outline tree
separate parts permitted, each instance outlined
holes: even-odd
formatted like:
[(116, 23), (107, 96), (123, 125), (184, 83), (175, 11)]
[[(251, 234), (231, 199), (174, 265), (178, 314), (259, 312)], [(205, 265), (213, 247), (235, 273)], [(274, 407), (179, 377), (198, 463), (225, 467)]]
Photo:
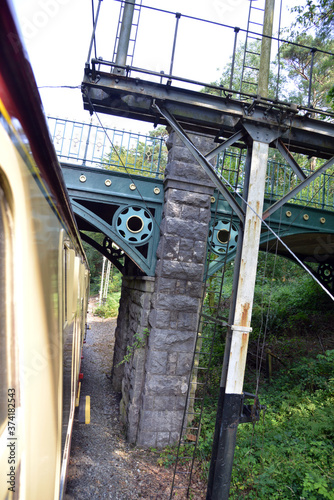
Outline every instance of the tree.
[(157, 172), (163, 173), (167, 163), (167, 148), (165, 142), (168, 135), (165, 127), (160, 127), (150, 132), (145, 141), (140, 140), (141, 136), (134, 140), (129, 148), (115, 144), (111, 149), (107, 156), (102, 159), (104, 168), (124, 172), (130, 172), (145, 176), (156, 176)]
[(332, 32), (334, 25), (334, 2), (331, 0), (307, 0), (306, 6), (297, 6), (292, 9), (292, 12), (296, 12), (298, 15), (294, 27), (300, 27), (304, 31), (313, 28), (315, 31), (318, 37), (325, 38), (333, 38)]
[(301, 105), (308, 105), (309, 94), (309, 87), (311, 75), (312, 57), (313, 51), (312, 82), (310, 100), (311, 106), (324, 109), (328, 109), (328, 93), (333, 86), (334, 82), (334, 77), (332, 69), (333, 61), (333, 56), (328, 53), (334, 52), (334, 40), (331, 39), (325, 40), (319, 37), (314, 37), (309, 34), (303, 33), (296, 36), (291, 44), (283, 44), (281, 51), (281, 57), (284, 62), (284, 70), (287, 74), (286, 81), (287, 83), (285, 93), (288, 100)]

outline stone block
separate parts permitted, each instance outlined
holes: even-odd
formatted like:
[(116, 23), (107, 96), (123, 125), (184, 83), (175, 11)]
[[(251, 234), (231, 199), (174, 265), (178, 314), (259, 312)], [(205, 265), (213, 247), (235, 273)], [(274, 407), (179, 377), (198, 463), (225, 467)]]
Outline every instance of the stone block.
[(168, 293), (172, 294), (175, 293), (176, 287), (176, 282), (174, 279), (164, 278), (160, 278), (157, 280), (157, 284), (156, 288), (157, 292)]
[(179, 411), (169, 411), (165, 410), (161, 411), (149, 411), (145, 410), (141, 412), (140, 423), (140, 433), (149, 431), (152, 432), (176, 432), (180, 430), (182, 420), (183, 416), (183, 412)]
[(182, 206), (177, 200), (173, 199), (168, 199), (167, 197), (167, 201), (165, 203), (164, 209), (164, 213), (165, 217), (173, 217), (180, 218), (184, 216), (181, 216), (182, 210)]
[(157, 434), (157, 432), (141, 431), (139, 431), (137, 435), (137, 440), (136, 444), (141, 447), (148, 448), (156, 448)]
[(198, 207), (202, 207), (209, 206), (210, 201), (210, 197), (206, 194), (195, 193), (183, 190), (169, 189), (168, 192), (168, 198), (172, 201), (177, 202), (183, 205), (190, 205)]
[(193, 348), (194, 340), (194, 331), (186, 331), (188, 330), (179, 331), (160, 329), (155, 329), (151, 333), (149, 341), (149, 347), (158, 350), (167, 350), (170, 352), (181, 350), (182, 351), (186, 351)]
[(176, 370), (176, 375), (185, 376), (183, 375), (188, 375), (191, 369), (193, 358), (193, 353), (191, 352), (180, 352), (178, 355), (177, 365)]
[(144, 395), (142, 399), (142, 408), (145, 410), (154, 410), (155, 408), (154, 409), (155, 396), (152, 396)]
[(130, 404), (128, 408), (127, 417), (127, 427), (126, 431), (127, 439), (130, 443), (135, 443), (136, 441), (138, 429), (139, 417), (139, 409), (137, 406)]
[(191, 297), (195, 297), (199, 299), (202, 297), (203, 289), (203, 281), (193, 281), (191, 282), (187, 282), (186, 285), (186, 289), (185, 293), (186, 293)]
[(172, 375), (161, 375), (147, 374), (146, 379), (146, 389), (148, 395), (155, 395), (164, 396), (177, 395), (181, 396), (186, 394), (188, 388), (185, 377), (183, 377)]
[(146, 365), (146, 371), (151, 374), (166, 374), (166, 371), (168, 359), (168, 355), (167, 351), (150, 350), (148, 353), (148, 357)]
[[(186, 296), (188, 295), (174, 294), (158, 293), (156, 299), (155, 306), (157, 309), (157, 314), (159, 316), (160, 310), (164, 310), (176, 312), (177, 311), (186, 311), (197, 312), (198, 308), (198, 300), (197, 298)], [(177, 318), (179, 315), (177, 313)]]
[(169, 328), (171, 319), (171, 312), (167, 310), (163, 310), (161, 309), (157, 310), (155, 309), (150, 312), (149, 319), (149, 323), (152, 329), (153, 328)]
[(175, 261), (162, 260), (160, 270), (161, 276), (166, 277), (178, 279), (193, 280), (191, 279), (198, 280), (199, 277), (203, 276), (204, 268), (204, 264), (186, 263)]
[(170, 444), (170, 432), (157, 432), (156, 447), (158, 449), (164, 448)]
[(184, 310), (180, 311), (179, 311), (177, 324), (178, 330), (197, 330), (198, 322), (198, 314), (197, 314), (199, 303), (198, 304), (198, 299), (193, 299), (197, 301), (197, 309), (193, 312), (184, 312)]
[(206, 258), (207, 248), (206, 240), (201, 240), (203, 241), (197, 241), (194, 243), (193, 250), (193, 261), (196, 262), (200, 263), (204, 262)]
[(174, 218), (167, 218), (165, 224), (165, 234), (170, 235), (184, 237), (191, 236), (195, 240), (206, 240), (208, 232), (208, 228), (207, 224), (192, 220), (191, 224), (187, 221), (182, 219)]

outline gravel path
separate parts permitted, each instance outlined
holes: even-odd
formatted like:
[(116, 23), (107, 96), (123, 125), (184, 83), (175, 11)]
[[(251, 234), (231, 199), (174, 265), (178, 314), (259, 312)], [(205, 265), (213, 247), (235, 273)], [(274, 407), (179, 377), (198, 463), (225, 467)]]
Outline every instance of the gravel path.
[(139, 498), (152, 499), (167, 499), (172, 477), (172, 471), (158, 466), (156, 453), (130, 446), (124, 439), (123, 431), (119, 418), (119, 395), (112, 390), (110, 376), (113, 356), (114, 338), (116, 319), (102, 319), (92, 315), (91, 306), (87, 322), (92, 326), (87, 334), (87, 338), (83, 348), (82, 370), (84, 377), (82, 384), (82, 395), (91, 395), (91, 421), (89, 425), (80, 424), (75, 419), (72, 438), (71, 454), (68, 475), (66, 500), (110, 499), (119, 500), (134, 500)]

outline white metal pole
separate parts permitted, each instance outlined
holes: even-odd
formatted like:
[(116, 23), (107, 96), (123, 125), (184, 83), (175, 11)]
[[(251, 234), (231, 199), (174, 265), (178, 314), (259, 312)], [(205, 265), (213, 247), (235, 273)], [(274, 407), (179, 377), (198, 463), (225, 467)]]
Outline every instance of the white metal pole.
[(103, 257), (102, 267), (101, 280), (99, 295), (99, 306), (101, 306), (103, 293), (103, 287), (104, 279), (105, 267), (106, 257)]

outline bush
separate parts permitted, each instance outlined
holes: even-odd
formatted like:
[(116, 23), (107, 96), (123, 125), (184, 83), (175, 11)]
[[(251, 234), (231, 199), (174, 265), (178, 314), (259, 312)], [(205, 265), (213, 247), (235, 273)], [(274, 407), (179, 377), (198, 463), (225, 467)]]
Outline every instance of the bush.
[(117, 317), (119, 305), (119, 302), (121, 293), (119, 292), (114, 292), (110, 294), (109, 294), (107, 298), (106, 303), (102, 305), (97, 307), (94, 312), (95, 315), (105, 318), (108, 318)]

